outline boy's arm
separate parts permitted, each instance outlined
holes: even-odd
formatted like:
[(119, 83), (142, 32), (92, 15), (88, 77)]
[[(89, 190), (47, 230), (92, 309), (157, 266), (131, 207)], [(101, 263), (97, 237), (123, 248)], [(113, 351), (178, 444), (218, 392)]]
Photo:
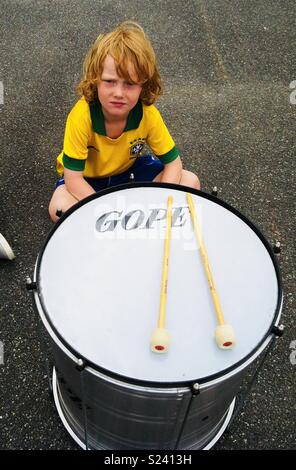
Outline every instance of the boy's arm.
[(64, 177), (66, 188), (70, 194), (79, 201), (90, 195), (95, 193), (94, 189), (91, 187), (83, 177), (83, 171), (76, 171), (64, 168)]
[(160, 182), (164, 182), (171, 183), (179, 184), (181, 179), (182, 169), (182, 164), (180, 156), (179, 155), (176, 159), (169, 163), (165, 164), (164, 169), (161, 176)]

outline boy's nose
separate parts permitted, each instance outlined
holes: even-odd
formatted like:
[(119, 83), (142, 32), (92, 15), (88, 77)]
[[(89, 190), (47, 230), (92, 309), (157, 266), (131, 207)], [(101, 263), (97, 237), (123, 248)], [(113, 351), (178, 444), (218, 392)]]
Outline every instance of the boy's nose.
[(116, 98), (120, 98), (123, 97), (123, 84), (119, 83), (117, 83), (114, 89), (114, 95)]

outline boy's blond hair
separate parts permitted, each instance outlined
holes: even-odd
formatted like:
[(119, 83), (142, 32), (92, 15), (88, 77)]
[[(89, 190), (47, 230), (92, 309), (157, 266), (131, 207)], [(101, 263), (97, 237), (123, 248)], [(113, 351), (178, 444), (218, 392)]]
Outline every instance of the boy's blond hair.
[(97, 99), (97, 85), (101, 77), (106, 56), (111, 55), (115, 62), (118, 75), (128, 81), (133, 81), (128, 72), (130, 62), (134, 67), (138, 83), (142, 84), (142, 89), (140, 97), (143, 103), (147, 105), (153, 104), (162, 92), (162, 88), (161, 79), (157, 67), (155, 54), (149, 40), (140, 25), (133, 21), (125, 21), (117, 27), (111, 33), (100, 34), (88, 52), (83, 65), (83, 75), (82, 79), (77, 87), (77, 92), (84, 97), (89, 103)]

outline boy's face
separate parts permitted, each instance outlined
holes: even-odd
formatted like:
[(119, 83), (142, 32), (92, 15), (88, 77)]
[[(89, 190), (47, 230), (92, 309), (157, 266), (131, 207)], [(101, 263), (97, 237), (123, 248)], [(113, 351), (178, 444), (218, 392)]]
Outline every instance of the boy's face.
[(137, 103), (141, 94), (142, 86), (137, 82), (137, 78), (132, 64), (129, 64), (128, 70), (129, 74), (133, 81), (129, 82), (119, 77), (116, 70), (115, 62), (112, 56), (108, 55), (105, 60), (101, 78), (97, 86), (98, 96), (105, 116), (109, 121), (122, 120), (126, 119), (130, 111)]

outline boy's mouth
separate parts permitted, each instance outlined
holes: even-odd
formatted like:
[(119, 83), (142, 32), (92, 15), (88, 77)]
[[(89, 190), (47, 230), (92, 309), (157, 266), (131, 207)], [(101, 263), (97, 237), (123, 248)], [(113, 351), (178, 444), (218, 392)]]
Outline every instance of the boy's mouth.
[(110, 102), (112, 106), (120, 108), (124, 106), (126, 104), (123, 102), (119, 102), (114, 101)]

